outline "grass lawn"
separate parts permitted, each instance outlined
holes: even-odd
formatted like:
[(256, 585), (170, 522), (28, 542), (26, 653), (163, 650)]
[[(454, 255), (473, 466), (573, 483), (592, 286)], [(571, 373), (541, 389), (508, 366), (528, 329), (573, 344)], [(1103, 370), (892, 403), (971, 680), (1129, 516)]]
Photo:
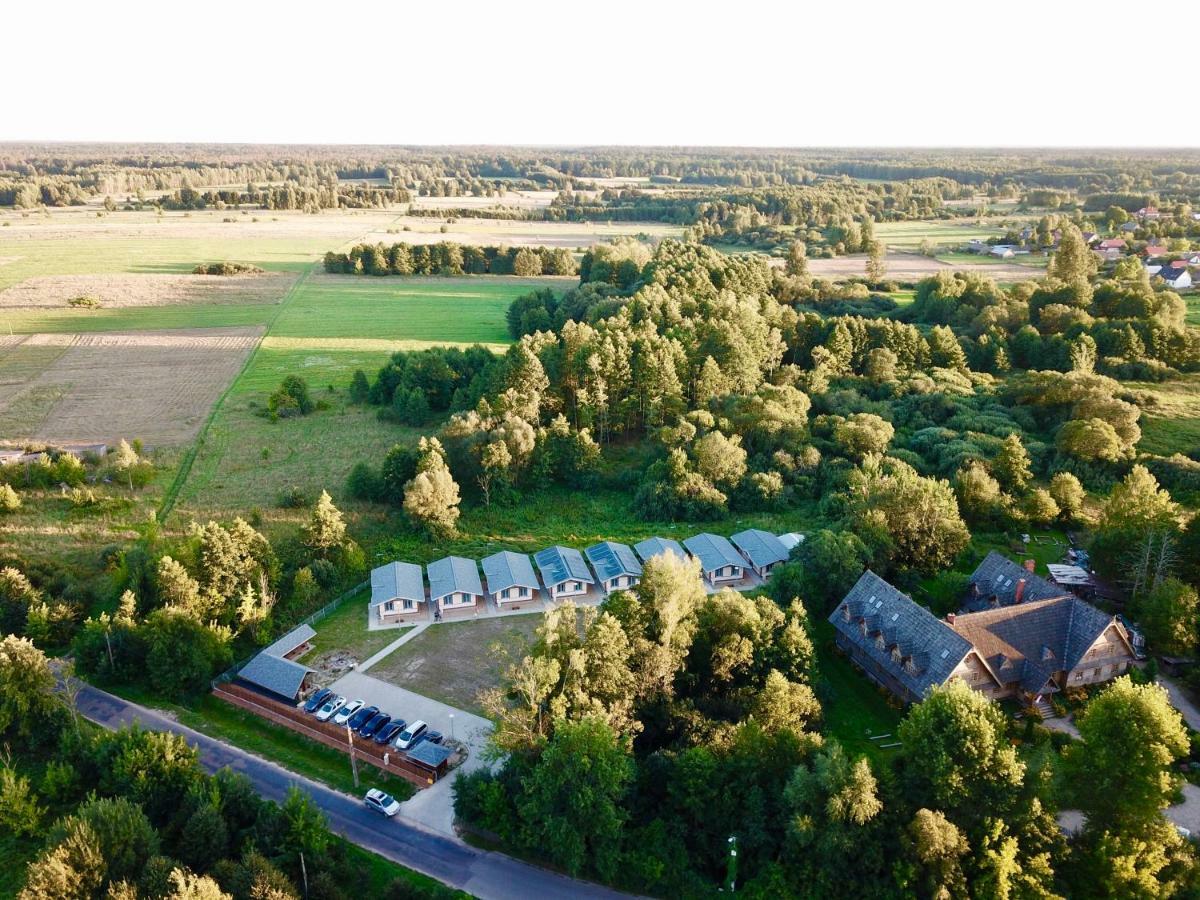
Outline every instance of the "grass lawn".
[(353, 796), (360, 796), (368, 787), (378, 787), (403, 800), (411, 796), (415, 789), (408, 781), (382, 772), (367, 764), (360, 767), (361, 787), (355, 788), (348, 755), (316, 742), (209, 695), (187, 705), (171, 703), (149, 695), (137, 688), (125, 686), (111, 691), (138, 704), (169, 712), (180, 723), (211, 737), (223, 740), (244, 750), (274, 762), (290, 770)]
[[(369, 896), (382, 896), (394, 880), (400, 879), (420, 889), (440, 888), (444, 891), (451, 892), (449, 888), (432, 878), (401, 866), (369, 851), (343, 838), (335, 836), (335, 840), (344, 843), (346, 857), (355, 869), (366, 874), (369, 884)], [(460, 891), (449, 894), (468, 900), (471, 895)]]
[[(902, 713), (888, 703), (878, 687), (844, 656), (837, 652), (834, 642), (834, 629), (824, 616), (810, 617), (810, 628), (817, 652), (820, 682), (818, 692), (823, 705), (825, 731), (839, 741), (851, 756), (866, 755), (878, 762), (890, 756), (896, 750), (883, 750), (880, 745), (893, 742)], [(889, 733), (894, 737), (873, 742), (868, 738)]]
[(510, 342), (505, 315), (513, 299), (540, 287), (566, 288), (577, 283), (575, 279), (524, 279), (482, 276), (470, 278), (417, 278), (320, 275), (307, 280), (290, 300), (269, 334), (274, 338), (346, 339), (363, 338), (425, 342), (432, 345), (484, 343), (502, 345)]
[(911, 289), (904, 289), (887, 292), (887, 296), (891, 297), (897, 304), (901, 308), (906, 307), (914, 302), (916, 290)]
[(1187, 315), (1186, 320), (1188, 324), (1200, 326), (1200, 294), (1193, 292), (1185, 296), (1187, 307)]
[(477, 699), (481, 691), (499, 685), (505, 663), (504, 657), (492, 651), (497, 641), (516, 649), (532, 641), (535, 630), (542, 620), (541, 614), (528, 614), (435, 624), (388, 656), (369, 671), (372, 676), (458, 708), (484, 715)]
[(311, 665), (312, 660), (331, 650), (343, 650), (352, 654), (361, 661), (366, 659), (403, 635), (407, 628), (397, 628), (373, 631), (369, 631), (367, 627), (370, 590), (365, 588), (360, 592), (347, 599), (329, 616), (315, 623), (316, 637), (311, 641), (312, 649), (302, 658)]
[(1162, 383), (1128, 382), (1124, 385), (1145, 397), (1139, 404), (1143, 411), (1140, 423), (1143, 434), (1137, 449), (1150, 453), (1166, 456), (1179, 452), (1185, 453), (1200, 447), (1200, 375), (1190, 374), (1181, 378)]

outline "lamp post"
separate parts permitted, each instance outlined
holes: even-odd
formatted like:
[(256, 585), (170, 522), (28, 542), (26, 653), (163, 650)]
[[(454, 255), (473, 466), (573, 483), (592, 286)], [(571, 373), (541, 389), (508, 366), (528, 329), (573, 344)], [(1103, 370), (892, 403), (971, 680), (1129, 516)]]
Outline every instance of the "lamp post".
[(454, 713), (449, 713), (449, 719), (451, 735), (451, 741), (455, 740), (454, 725)]
[(349, 748), (349, 752), (354, 783), (356, 790), (359, 786), (359, 776), (352, 733), (349, 723), (347, 721), (346, 730)]

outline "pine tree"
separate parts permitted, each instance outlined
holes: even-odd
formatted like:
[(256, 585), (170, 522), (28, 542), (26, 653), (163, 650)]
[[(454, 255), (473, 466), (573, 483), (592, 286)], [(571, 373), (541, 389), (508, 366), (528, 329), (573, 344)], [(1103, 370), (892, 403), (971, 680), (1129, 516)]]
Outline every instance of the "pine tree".
[(341, 513), (336, 507), (327, 491), (323, 490), (313, 509), (309, 523), (303, 529), (304, 544), (317, 555), (321, 557), (327, 557), (344, 546), (346, 542), (346, 527)]
[(435, 538), (443, 539), (455, 535), (459, 512), (460, 497), (459, 488), (446, 464), (442, 445), (437, 439), (422, 437), (419, 444), (420, 455), (416, 475), (405, 487), (404, 508), (413, 521)]

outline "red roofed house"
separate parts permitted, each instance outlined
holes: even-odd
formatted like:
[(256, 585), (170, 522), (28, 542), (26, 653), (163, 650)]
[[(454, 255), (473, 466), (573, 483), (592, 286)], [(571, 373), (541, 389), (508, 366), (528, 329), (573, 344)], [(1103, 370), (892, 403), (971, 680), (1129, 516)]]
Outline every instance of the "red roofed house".
[(1154, 206), (1147, 206), (1138, 210), (1135, 214), (1138, 218), (1145, 219), (1156, 219), (1160, 217), (1160, 212)]
[(1127, 242), (1123, 239), (1119, 238), (1112, 238), (1102, 241), (1099, 245), (1099, 250), (1105, 250), (1116, 249), (1118, 250), (1123, 249), (1127, 246)]

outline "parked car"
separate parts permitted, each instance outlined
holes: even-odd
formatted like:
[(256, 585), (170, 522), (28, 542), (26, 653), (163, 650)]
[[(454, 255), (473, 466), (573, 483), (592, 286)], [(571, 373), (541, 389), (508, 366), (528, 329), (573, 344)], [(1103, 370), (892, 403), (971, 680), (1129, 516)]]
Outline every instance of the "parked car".
[(423, 742), (442, 745), (444, 738), (443, 734), (437, 731), (428, 729), (419, 736), (412, 746), (412, 748)]
[(338, 695), (331, 695), (325, 701), (318, 710), (315, 715), (318, 721), (328, 721), (334, 714), (339, 709), (345, 704), (345, 697)]
[(390, 715), (383, 713), (379, 713), (374, 716), (364, 725), (360, 728), (359, 733), (363, 738), (372, 738), (383, 727), (390, 723), (391, 719)]
[(327, 688), (322, 688), (317, 691), (304, 703), (303, 708), (304, 712), (309, 713), (314, 713), (321, 705), (333, 692)]
[(394, 746), (399, 750), (407, 750), (414, 746), (417, 740), (427, 729), (427, 724), (420, 720), (416, 720), (407, 726), (400, 734), (395, 741)]
[(395, 737), (403, 730), (407, 723), (403, 719), (394, 720), (379, 728), (373, 739), (375, 743), (382, 745), (386, 745), (392, 742)]
[(360, 699), (354, 699), (343, 706), (332, 719), (335, 725), (343, 725), (347, 724), (348, 720), (363, 707), (364, 701)]
[(375, 706), (370, 706), (359, 710), (347, 721), (352, 730), (357, 730), (379, 712), (379, 707)]
[(399, 812), (400, 804), (390, 795), (379, 789), (369, 789), (364, 798), (364, 803), (367, 808), (377, 812), (389, 818), (394, 816)]

